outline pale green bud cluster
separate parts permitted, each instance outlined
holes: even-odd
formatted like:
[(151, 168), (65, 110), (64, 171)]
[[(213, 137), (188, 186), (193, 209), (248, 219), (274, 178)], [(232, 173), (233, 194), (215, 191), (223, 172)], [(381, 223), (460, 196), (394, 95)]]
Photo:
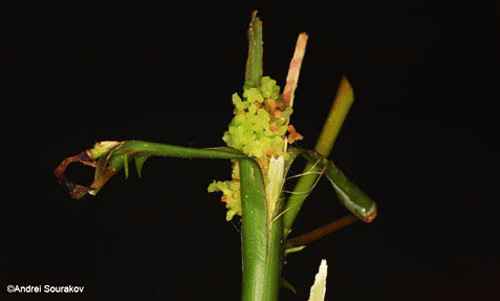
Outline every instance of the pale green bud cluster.
[(235, 115), (229, 126), (229, 130), (223, 135), (223, 141), (229, 146), (237, 149), (252, 157), (260, 159), (261, 158), (275, 156), (283, 156), (285, 152), (285, 135), (288, 129), (288, 121), (292, 112), (292, 108), (283, 108), (283, 102), (280, 96), (280, 87), (276, 85), (276, 81), (267, 76), (261, 79), (261, 84), (258, 88), (254, 87), (244, 89), (243, 95), (243, 99), (236, 93), (233, 94), (232, 99), (235, 109), (234, 111)]
[(239, 164), (237, 160), (233, 161), (232, 180), (228, 181), (213, 181), (208, 187), (208, 192), (222, 192), (223, 194), (221, 198), (222, 202), (226, 203), (226, 207), (228, 210), (226, 213), (226, 220), (229, 221), (236, 215), (241, 215), (241, 204), (239, 174)]
[[(291, 107), (285, 107), (280, 94), (280, 88), (275, 81), (267, 76), (263, 76), (258, 87), (250, 87), (246, 84), (241, 98), (236, 92), (232, 96), (232, 101), (234, 105), (234, 116), (222, 139), (227, 145), (241, 151), (247, 155), (254, 158), (259, 164), (263, 172), (264, 177), (266, 177), (270, 159), (282, 157), (287, 161), (286, 144), (302, 138), (293, 127), (288, 125), (290, 117), (293, 111)], [(215, 181), (209, 185), (208, 192), (215, 192), (219, 191), (223, 193), (221, 201), (226, 203), (227, 211), (226, 220), (230, 220), (236, 215), (241, 215), (241, 204), (239, 174), (239, 163), (234, 160), (233, 165), (232, 181)], [(286, 134), (289, 133), (288, 140)]]

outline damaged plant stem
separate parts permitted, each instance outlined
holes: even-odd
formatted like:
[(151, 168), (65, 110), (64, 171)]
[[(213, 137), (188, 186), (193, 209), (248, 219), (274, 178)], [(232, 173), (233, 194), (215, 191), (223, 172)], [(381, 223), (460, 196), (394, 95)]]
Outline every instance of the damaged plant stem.
[[(96, 195), (112, 177), (122, 169), (128, 178), (130, 161), (135, 163), (137, 172), (141, 177), (142, 166), (150, 156), (185, 158), (224, 159), (232, 161), (232, 175), (230, 180), (213, 182), (208, 187), (208, 192), (222, 192), (221, 200), (225, 203), (227, 210), (226, 220), (241, 216), (242, 278), (242, 300), (278, 300), (280, 285), (293, 289), (291, 285), (281, 277), (284, 257), (302, 246), (358, 220), (370, 223), (376, 215), (376, 204), (353, 183), (327, 158), (353, 100), (353, 93), (347, 79), (343, 77), (335, 100), (314, 151), (299, 149), (288, 145), (303, 138), (290, 123), (293, 108), (294, 96), (305, 51), (308, 37), (304, 32), (299, 35), (282, 94), (275, 80), (263, 75), (263, 47), (262, 22), (253, 11), (248, 33), (249, 47), (242, 95), (233, 93), (234, 116), (222, 138), (227, 146), (199, 149), (135, 140), (97, 142), (93, 148), (63, 160), (55, 172), (58, 182), (76, 199), (81, 199), (86, 193)], [(323, 174), (329, 180), (340, 202), (351, 212), (349, 216), (299, 237), (288, 239), (294, 221), (304, 201)], [(75, 162), (94, 167), (95, 171), (93, 183), (88, 187), (70, 182), (63, 174), (70, 164)], [(305, 158), (307, 165), (303, 174), (299, 175), (297, 184), (288, 198), (284, 186), (291, 165), (297, 157)]]

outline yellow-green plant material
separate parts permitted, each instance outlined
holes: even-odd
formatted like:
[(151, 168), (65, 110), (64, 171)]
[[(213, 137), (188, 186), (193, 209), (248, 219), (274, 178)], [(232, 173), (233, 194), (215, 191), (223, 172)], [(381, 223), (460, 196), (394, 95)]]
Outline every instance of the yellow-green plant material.
[(315, 276), (315, 280), (313, 285), (310, 290), (310, 296), (308, 300), (309, 301), (325, 301), (326, 289), (327, 268), (327, 264), (326, 260), (322, 260), (317, 274)]
[[(241, 300), (247, 301), (278, 300), (280, 286), (295, 291), (292, 285), (281, 277), (284, 257), (304, 249), (305, 245), (298, 245), (296, 241), (308, 243), (328, 232), (351, 223), (353, 216), (366, 222), (371, 222), (376, 215), (376, 204), (340, 171), (328, 157), (353, 100), (352, 88), (344, 77), (315, 149), (309, 150), (294, 148), (291, 144), (303, 138), (290, 122), (293, 111), (294, 96), (297, 85), (308, 38), (307, 34), (301, 33), (298, 38), (283, 90), (271, 76), (263, 76), (263, 39), (262, 22), (257, 16), (257, 12), (253, 12), (248, 32), (249, 48), (243, 90), (231, 96), (234, 113), (228, 120), (229, 126), (222, 136), (225, 147), (193, 148), (136, 140), (99, 142), (89, 149), (63, 160), (55, 171), (56, 180), (77, 200), (88, 194), (96, 195), (113, 176), (122, 170), (127, 178), (130, 174), (129, 163), (134, 162), (139, 177), (146, 161), (153, 156), (182, 158), (223, 159), (232, 161), (231, 179), (224, 181), (214, 181), (208, 185), (208, 192), (222, 192), (221, 200), (225, 203), (227, 221), (237, 217), (241, 220), (242, 285)], [(330, 181), (339, 200), (353, 215), (348, 218), (349, 223), (336, 223), (334, 227), (328, 227), (303, 239), (287, 241), (291, 228), (303, 202), (323, 174)], [(65, 171), (69, 165), (76, 162), (95, 168), (94, 178), (89, 187), (73, 183), (65, 177)], [(305, 172), (301, 174), (293, 192), (288, 199), (284, 187), (291, 164), (301, 156), (308, 164)], [(311, 300), (323, 300), (325, 292), (326, 262), (321, 265), (317, 280), (311, 291)]]

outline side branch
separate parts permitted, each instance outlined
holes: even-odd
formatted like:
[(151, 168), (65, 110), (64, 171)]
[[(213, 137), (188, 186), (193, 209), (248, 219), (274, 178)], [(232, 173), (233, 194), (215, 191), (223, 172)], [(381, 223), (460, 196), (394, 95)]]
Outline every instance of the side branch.
[(295, 247), (306, 245), (343, 228), (360, 220), (355, 216), (350, 214), (345, 216), (313, 230), (305, 234), (289, 239), (287, 243), (288, 243), (290, 248)]
[[(352, 88), (345, 76), (343, 76), (335, 98), (316, 145), (315, 150), (324, 157), (328, 157), (335, 142), (347, 114), (354, 100)], [(290, 230), (300, 209), (308, 194), (304, 192), (309, 191), (316, 181), (318, 176), (313, 174), (309, 174), (300, 178), (297, 182), (294, 188), (294, 194), (290, 196), (286, 204), (284, 220), (285, 233), (289, 233)], [(303, 171), (316, 171), (312, 164), (308, 164)]]
[[(63, 160), (54, 172), (56, 178), (61, 185), (68, 191), (72, 198), (79, 199), (88, 193), (92, 194), (96, 194), (114, 174), (125, 168), (126, 175), (128, 173), (128, 162), (134, 159), (139, 176), (144, 162), (148, 157), (154, 156), (185, 158), (226, 159), (244, 159), (249, 157), (235, 149), (227, 147), (209, 148), (198, 149), (144, 141), (132, 140), (120, 142), (116, 141), (105, 141), (96, 143), (94, 148), (86, 150), (77, 155), (69, 157)], [(73, 183), (67, 180), (64, 174), (69, 165), (76, 162), (95, 168), (94, 180), (90, 186), (88, 187)]]

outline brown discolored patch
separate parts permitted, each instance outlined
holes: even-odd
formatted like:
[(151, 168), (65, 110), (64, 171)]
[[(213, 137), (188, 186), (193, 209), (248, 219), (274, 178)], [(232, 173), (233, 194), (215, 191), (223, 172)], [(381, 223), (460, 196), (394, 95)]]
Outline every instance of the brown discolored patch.
[(270, 123), (269, 127), (270, 131), (276, 134), (277, 132), (278, 134), (279, 128), (279, 127), (274, 121)]
[(281, 119), (283, 116), (282, 111), (278, 110), (275, 110), (273, 113), (274, 118), (277, 119)]
[(266, 155), (270, 158), (274, 157), (275, 158), (277, 157), (276, 152), (272, 149), (266, 151)]
[(267, 97), (264, 101), (264, 106), (265, 110), (274, 115), (275, 112), (280, 105), (278, 101), (268, 98)]
[(67, 180), (64, 174), (67, 168), (71, 163), (78, 162), (88, 166), (96, 167), (96, 162), (92, 161), (92, 157), (91, 152), (87, 150), (77, 155), (70, 157), (64, 159), (55, 170), (54, 173), (55, 176), (60, 185), (70, 194), (73, 199), (79, 199), (83, 197), (89, 190), (89, 188), (78, 184), (73, 183)]
[(377, 215), (377, 208), (375, 203), (374, 203), (371, 209), (369, 214), (363, 219), (363, 222), (368, 223), (372, 222), (376, 217)]
[[(90, 150), (83, 151), (77, 155), (65, 158), (54, 171), (54, 174), (58, 182), (70, 195), (74, 199), (80, 199), (88, 193), (94, 194), (102, 188), (103, 186), (117, 171), (117, 170), (108, 166), (107, 167), (109, 151), (123, 144), (124, 143), (116, 143), (108, 147), (108, 154), (102, 155), (98, 158), (94, 158)], [(88, 166), (94, 167), (96, 169), (93, 182), (90, 187), (77, 184), (69, 181), (65, 176), (65, 172), (69, 165), (76, 162)]]
[(288, 141), (290, 144), (298, 140), (302, 140), (303, 138), (303, 136), (295, 130), (294, 126), (293, 125), (289, 125), (288, 128), (289, 135), (288, 136)]

